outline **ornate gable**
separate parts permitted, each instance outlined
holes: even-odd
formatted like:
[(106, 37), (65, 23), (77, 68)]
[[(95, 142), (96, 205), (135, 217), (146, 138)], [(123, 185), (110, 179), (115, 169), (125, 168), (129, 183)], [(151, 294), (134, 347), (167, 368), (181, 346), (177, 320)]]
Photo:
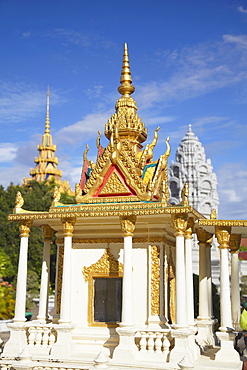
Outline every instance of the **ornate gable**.
[(101, 134), (100, 131), (97, 141), (98, 154), (96, 164), (87, 160), (88, 146), (84, 154), (84, 162), (80, 184), (76, 184), (76, 203), (86, 202), (93, 198), (121, 197), (124, 201), (131, 196), (136, 198), (137, 201), (159, 200), (167, 203), (169, 198), (167, 166), (167, 160), (170, 153), (169, 139), (167, 139), (167, 149), (165, 154), (160, 157), (157, 161), (153, 161), (153, 151), (158, 139), (158, 133), (159, 128), (155, 129), (153, 141), (143, 149), (142, 143), (147, 139), (147, 129), (137, 113), (137, 106), (135, 101), (131, 96), (135, 89), (132, 83), (127, 46), (125, 43), (122, 71), (118, 91), (122, 95), (116, 103), (116, 111), (107, 122), (105, 126), (105, 135), (109, 142), (106, 148), (103, 148), (100, 143)]

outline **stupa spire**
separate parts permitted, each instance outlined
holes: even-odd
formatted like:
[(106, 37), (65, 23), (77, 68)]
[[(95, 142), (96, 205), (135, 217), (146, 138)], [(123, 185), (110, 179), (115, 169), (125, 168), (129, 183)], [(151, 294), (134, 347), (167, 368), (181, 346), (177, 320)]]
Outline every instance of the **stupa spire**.
[(46, 107), (46, 113), (45, 130), (45, 134), (50, 134), (50, 91), (49, 84), (47, 90)]
[(132, 79), (131, 74), (129, 61), (128, 48), (127, 43), (124, 43), (124, 48), (123, 61), (121, 74), (120, 81), (121, 85), (118, 88), (119, 93), (123, 95), (124, 96), (128, 96), (134, 92), (135, 90), (135, 88), (132, 84)]

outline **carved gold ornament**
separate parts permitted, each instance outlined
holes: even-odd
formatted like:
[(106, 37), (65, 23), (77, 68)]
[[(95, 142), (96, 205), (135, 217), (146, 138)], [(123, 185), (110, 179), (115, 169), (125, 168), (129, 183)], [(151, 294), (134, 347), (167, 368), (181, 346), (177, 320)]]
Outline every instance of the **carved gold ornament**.
[(191, 234), (193, 234), (194, 224), (194, 220), (191, 216), (190, 218), (188, 218), (187, 228), (185, 232), (185, 238), (188, 239), (193, 239), (193, 235)]
[(22, 208), (22, 207), (24, 204), (24, 200), (20, 191), (18, 191), (16, 195), (15, 203), (15, 207), (18, 208)]
[(159, 246), (157, 246), (153, 245), (152, 247), (151, 245), (151, 314), (152, 316), (159, 315), (160, 311), (160, 250)]
[(113, 275), (122, 276), (123, 270), (123, 264), (118, 261), (111, 253), (109, 248), (107, 248), (101, 258), (95, 263), (88, 267), (83, 267), (82, 271), (85, 279), (85, 281), (89, 281), (90, 278), (95, 275), (111, 276)]
[(230, 236), (231, 228), (229, 227), (221, 228), (223, 227), (216, 227), (216, 237), (219, 244), (219, 249), (227, 249), (229, 248)]
[(48, 225), (42, 225), (41, 227), (43, 234), (44, 241), (51, 241), (52, 239), (53, 233), (53, 229)]
[(121, 180), (115, 171), (113, 171), (104, 187), (103, 188), (100, 193), (100, 195), (114, 194), (129, 193), (129, 190)]
[(20, 221), (19, 224), (20, 237), (29, 237), (30, 230), (32, 223), (31, 221)]
[(168, 284), (168, 297), (167, 297), (169, 305), (169, 313), (170, 319), (172, 323), (175, 323), (175, 287), (176, 277), (175, 279), (176, 272), (175, 265), (173, 260), (171, 247), (170, 246), (169, 251), (168, 264), (166, 270), (166, 280)]
[(59, 316), (60, 313), (61, 305), (62, 284), (63, 267), (64, 255), (64, 245), (60, 245), (59, 247), (58, 245), (59, 250), (58, 257), (58, 268), (57, 279), (57, 283), (56, 292), (57, 290), (56, 299), (56, 312)]
[(136, 217), (134, 216), (127, 217), (123, 216), (124, 217), (120, 217), (120, 222), (123, 233), (123, 236), (133, 236), (133, 231), (134, 233), (135, 227)]
[(210, 216), (210, 219), (217, 219), (217, 213), (216, 209), (212, 209)]
[(202, 244), (207, 244), (205, 243), (211, 244), (212, 240), (212, 234), (208, 232), (204, 229), (200, 227), (196, 230), (196, 232), (199, 244), (201, 243)]
[(172, 218), (173, 226), (175, 230), (176, 231), (174, 235), (177, 236), (184, 236), (185, 233), (187, 228), (187, 224), (188, 220), (187, 215), (172, 215)]
[(231, 234), (230, 236), (230, 240), (229, 244), (231, 251), (231, 253), (235, 253), (238, 252), (240, 246), (241, 238), (241, 234)]
[(64, 231), (64, 235), (65, 237), (69, 236), (71, 237), (73, 236), (73, 232), (74, 228), (75, 219), (64, 219), (66, 220), (62, 220), (63, 229)]

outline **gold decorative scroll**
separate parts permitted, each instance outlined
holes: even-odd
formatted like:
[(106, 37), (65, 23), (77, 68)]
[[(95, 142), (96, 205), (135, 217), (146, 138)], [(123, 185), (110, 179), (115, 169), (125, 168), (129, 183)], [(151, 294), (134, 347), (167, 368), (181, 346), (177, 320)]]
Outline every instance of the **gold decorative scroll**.
[(62, 245), (59, 246), (58, 264), (57, 283), (57, 287), (56, 306), (56, 314), (60, 314), (61, 302), (62, 283), (63, 266), (64, 254), (64, 246)]
[(152, 245), (151, 248), (151, 315), (154, 316), (159, 315), (160, 307), (160, 250), (159, 246)]
[(216, 237), (219, 244), (219, 249), (227, 249), (229, 248), (230, 236), (231, 231), (231, 227), (225, 227), (217, 226), (216, 229)]
[(172, 323), (175, 323), (175, 284), (176, 280), (175, 275), (175, 271), (176, 271), (172, 255), (172, 251), (170, 246), (169, 250), (168, 265), (166, 271), (166, 280), (168, 284), (168, 295), (167, 299), (169, 300), (168, 305), (169, 309), (169, 313), (168, 314)]
[(118, 261), (111, 253), (109, 248), (107, 248), (101, 258), (95, 263), (88, 267), (83, 267), (82, 271), (85, 279), (85, 281), (89, 281), (90, 277), (90, 276), (97, 275), (101, 275), (112, 276), (110, 275), (122, 276), (123, 270), (123, 264)]

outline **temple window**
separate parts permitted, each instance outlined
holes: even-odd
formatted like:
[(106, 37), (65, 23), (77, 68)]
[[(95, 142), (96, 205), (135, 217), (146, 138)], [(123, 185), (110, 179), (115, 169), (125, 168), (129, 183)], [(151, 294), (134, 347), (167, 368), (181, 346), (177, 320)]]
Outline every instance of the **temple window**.
[(94, 279), (94, 293), (93, 316), (93, 322), (110, 323), (116, 323), (121, 321), (122, 299), (122, 278), (98, 277)]

